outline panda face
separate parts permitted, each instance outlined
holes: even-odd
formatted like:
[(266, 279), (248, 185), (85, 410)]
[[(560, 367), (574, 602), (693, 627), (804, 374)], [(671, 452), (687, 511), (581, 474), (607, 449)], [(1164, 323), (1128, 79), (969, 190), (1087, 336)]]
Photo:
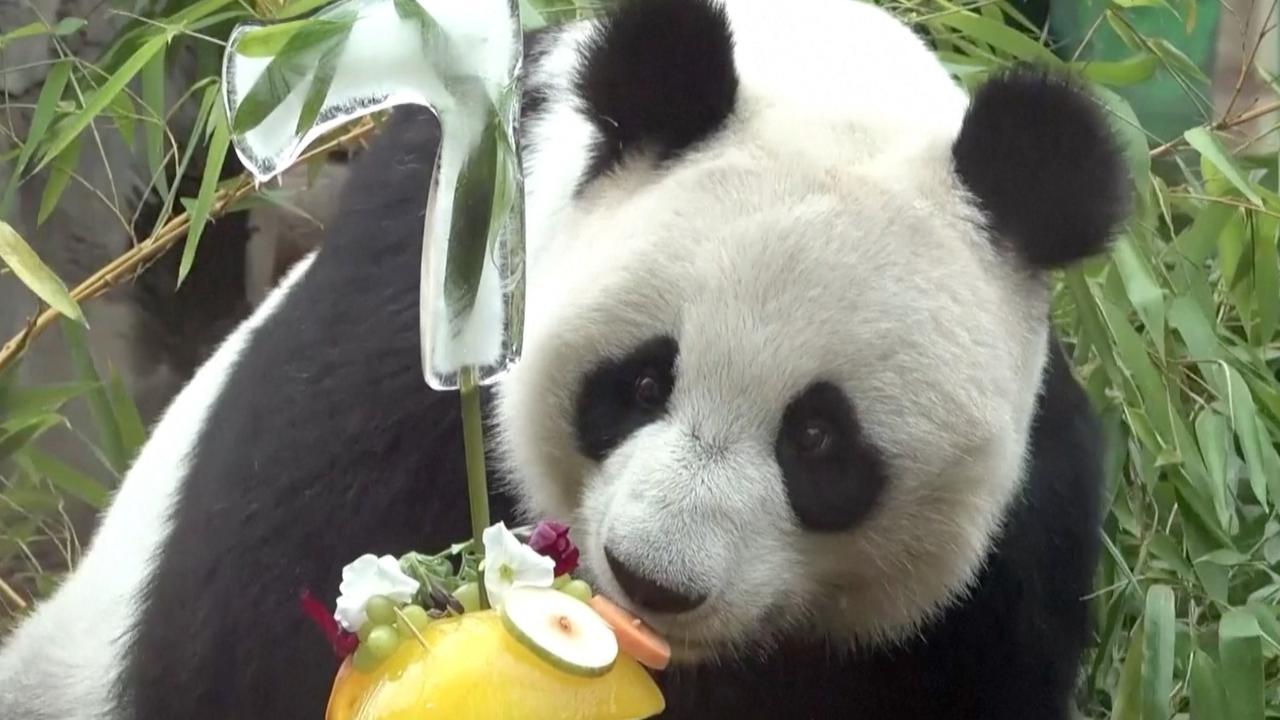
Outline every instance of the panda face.
[[(813, 619), (859, 638), (897, 635), (945, 603), (975, 571), (1017, 478), (1044, 345), (1045, 287), (999, 259), (946, 171), (945, 155), (917, 151), (910, 179), (873, 167), (851, 170), (805, 158), (777, 141), (754, 144), (734, 131), (642, 189), (633, 184), (643, 167), (600, 182), (569, 220), (556, 250), (531, 272), (525, 356), (502, 387), (502, 432), (517, 490), (533, 515), (570, 521), (588, 572), (599, 588), (654, 622), (685, 658), (768, 640), (771, 634)], [(932, 162), (942, 171), (919, 173), (920, 164)]]
[(601, 25), (569, 29), (530, 68), (543, 108), (525, 127), (529, 254), (523, 357), (498, 388), (497, 438), (506, 475), (529, 520), (552, 518), (571, 524), (587, 574), (599, 590), (643, 616), (671, 640), (677, 662), (759, 650), (784, 634), (812, 632), (858, 644), (899, 640), (963, 594), (979, 569), (1021, 480), (1047, 342), (1048, 270), (1098, 252), (1124, 214), (1123, 169), (1104, 120), (1091, 101), (1068, 84), (1034, 71), (996, 76), (969, 100), (909, 29), (875, 6), (843, 0), (806, 0), (801, 8), (734, 0), (631, 0)]

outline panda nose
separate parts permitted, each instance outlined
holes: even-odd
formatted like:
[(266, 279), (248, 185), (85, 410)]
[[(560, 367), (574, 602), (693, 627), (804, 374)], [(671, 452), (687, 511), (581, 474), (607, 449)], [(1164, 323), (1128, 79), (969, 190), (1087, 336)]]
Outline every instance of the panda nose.
[(607, 546), (605, 556), (614, 576), (623, 590), (632, 601), (644, 608), (655, 612), (675, 614), (690, 611), (701, 605), (707, 599), (705, 594), (690, 595), (662, 585), (634, 571), (618, 558)]

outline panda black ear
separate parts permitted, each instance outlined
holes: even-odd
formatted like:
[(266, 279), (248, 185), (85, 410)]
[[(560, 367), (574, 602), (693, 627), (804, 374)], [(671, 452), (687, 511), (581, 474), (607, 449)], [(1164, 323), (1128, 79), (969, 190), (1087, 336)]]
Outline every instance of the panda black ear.
[(725, 11), (716, 0), (624, 0), (595, 30), (584, 48), (584, 69), (577, 88), (591, 120), (601, 135), (583, 183), (610, 169), (628, 152), (642, 148), (658, 154), (660, 160), (667, 160), (716, 131), (733, 111), (739, 81), (733, 58), (733, 37)]
[(974, 95), (952, 154), (959, 178), (978, 201), (998, 242), (1008, 243), (1023, 261), (1040, 270), (1054, 269), (1102, 252), (1129, 211), (1128, 178), (1118, 146), (1104, 115), (1091, 98), (1065, 78), (1023, 66), (988, 80)]

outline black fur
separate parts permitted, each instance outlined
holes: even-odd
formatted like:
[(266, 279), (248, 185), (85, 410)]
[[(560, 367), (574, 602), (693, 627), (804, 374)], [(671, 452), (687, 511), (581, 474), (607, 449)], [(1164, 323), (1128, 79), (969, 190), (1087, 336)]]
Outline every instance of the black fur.
[[(418, 323), (419, 270), (426, 197), (439, 143), (439, 124), (428, 110), (398, 109), (382, 141), (353, 158), (351, 187), (308, 275), (268, 321), (236, 367), (210, 415), (173, 514), (173, 530), (142, 599), (143, 621), (122, 673), (116, 701), (124, 717), (148, 720), (159, 718), (273, 720), (322, 718), (337, 663), (320, 633), (300, 612), (299, 597), (303, 589), (332, 602), (343, 566), (365, 552), (400, 554), (412, 548), (442, 547), (469, 535), (458, 395), (431, 393), (422, 379)], [(510, 516), (510, 500), (496, 492), (490, 502), (496, 516)], [(526, 52), (536, 51), (546, 33), (526, 35)]]
[[(881, 453), (864, 435), (853, 404), (837, 386), (823, 382), (809, 387), (788, 405), (784, 412), (775, 448), (776, 457), (783, 474), (790, 503), (799, 520), (811, 531), (832, 532), (848, 530), (870, 514), (887, 482), (886, 471)], [(826, 434), (826, 446), (815, 450), (806, 451), (805, 430), (812, 425)]]
[[(559, 26), (552, 26), (536, 32), (525, 34), (523, 67), (527, 68), (536, 63), (550, 46), (554, 45), (553, 41), (560, 31)], [(523, 117), (531, 117), (540, 113), (548, 100), (547, 89), (544, 84), (528, 82), (521, 87), (521, 113)]]
[[(675, 383), (675, 368), (679, 347), (673, 338), (659, 337), (642, 344), (625, 357), (600, 364), (589, 373), (579, 390), (576, 404), (575, 427), (579, 449), (586, 457), (600, 461), (636, 431), (664, 415), (666, 402)], [(653, 379), (663, 392), (660, 403), (643, 403), (637, 399), (637, 382), (642, 375)]]
[[(425, 202), (439, 129), (426, 111), (400, 112), (387, 132), (392, 139), (369, 150), (356, 160), (352, 187), (377, 188), (373, 194), (348, 198), (307, 278), (269, 320), (237, 366), (209, 418), (173, 516), (174, 528), (146, 594), (142, 626), (124, 673), (123, 702), (139, 720), (159, 718), (273, 720), (321, 718), (337, 664), (322, 637), (299, 611), (298, 596), (304, 588), (332, 602), (343, 565), (366, 552), (382, 554), (443, 545), (468, 535), (463, 456), (457, 433), (458, 396), (429, 393), (422, 379), (417, 321), (418, 273)], [(509, 504), (495, 495), (495, 512), (502, 514)]]
[(670, 159), (716, 131), (733, 111), (739, 82), (734, 62), (732, 34), (723, 8), (708, 0), (625, 0), (620, 9), (604, 21), (588, 42), (578, 92), (601, 136), (581, 185), (611, 169), (628, 154), (639, 150), (655, 153), (659, 161)]
[(1046, 271), (1104, 251), (1115, 229), (1128, 212), (1128, 177), (1114, 136), (1103, 113), (1086, 93), (1066, 79), (1035, 68), (1020, 67), (995, 76), (976, 91), (952, 153), (958, 175), (979, 201), (996, 237), (1008, 244), (1029, 266)]
[[(457, 395), (433, 395), (422, 382), (417, 329), (418, 268), (426, 187), (439, 138), (426, 112), (401, 110), (377, 143), (354, 161), (350, 195), (312, 269), (263, 328), (232, 376), (204, 432), (153, 583), (146, 592), (142, 627), (124, 674), (122, 701), (139, 720), (313, 720), (321, 716), (337, 664), (323, 640), (298, 611), (297, 595), (305, 587), (328, 599), (336, 592), (341, 566), (365, 552), (393, 553), (442, 547), (468, 533)], [(761, 660), (660, 676), (669, 705), (665, 718), (827, 718), (991, 720), (1062, 719), (1088, 628), (1084, 600), (1097, 552), (1099, 435), (1087, 402), (1055, 345), (1035, 422), (1028, 484), (972, 596), (903, 648), (850, 656), (824, 645), (789, 645)], [(511, 519), (509, 498), (493, 494), (494, 517)]]

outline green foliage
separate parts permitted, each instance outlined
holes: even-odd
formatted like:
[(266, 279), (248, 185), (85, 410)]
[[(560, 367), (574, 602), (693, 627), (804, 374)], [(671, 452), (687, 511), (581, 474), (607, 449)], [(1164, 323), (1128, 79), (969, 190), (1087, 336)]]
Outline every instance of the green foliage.
[(0, 259), (32, 292), (63, 314), (80, 322), (84, 322), (82, 311), (68, 292), (66, 287), (53, 271), (46, 266), (32, 249), (11, 226), (0, 219)]
[[(1260, 720), (1280, 717), (1280, 368), (1280, 171), (1273, 156), (1252, 154), (1223, 131), (1233, 118), (1209, 118), (1166, 147), (1154, 140), (1122, 97), (1123, 89), (1161, 74), (1186, 88), (1189, 107), (1204, 106), (1193, 90), (1202, 72), (1170, 43), (1138, 33), (1129, 13), (1155, 7), (1193, 25), (1191, 0), (1114, 0), (1102, 17), (1130, 51), (1123, 59), (1105, 62), (1063, 61), (1040, 42), (1038, 30), (1004, 0), (879, 0), (927, 37), (956, 77), (972, 89), (992, 70), (1017, 59), (1069, 68), (1088, 81), (1121, 137), (1138, 201), (1112, 253), (1057, 277), (1053, 318), (1071, 351), (1078, 374), (1104, 419), (1110, 453), (1106, 459), (1108, 511), (1102, 533), (1104, 551), (1092, 597), (1096, 635), (1081, 673), (1079, 704), (1086, 717), (1122, 720)], [(205, 172), (197, 198), (178, 197), (177, 182), (195, 155), (225, 148), (230, 133), (269, 113), (282, 95), (266, 91), (251, 117), (229, 120), (219, 104), (216, 66), (177, 101), (199, 103), (197, 126), (181, 144), (164, 130), (164, 66), (174, 43), (224, 41), (234, 22), (295, 19), (256, 38), (265, 53), (289, 44), (341, 43), (344, 33), (314, 26), (306, 14), (327, 4), (324, 0), (157, 2), (145, 21), (132, 22), (97, 66), (69, 57), (54, 62), (19, 150), (0, 159), (13, 165), (4, 177), (27, 178), (33, 159), (56, 170), (81, 136), (106, 130), (91, 121), (105, 114), (121, 129), (141, 122), (153, 185), (166, 201), (156, 227), (168, 221), (175, 202), (192, 211), (182, 267), (189, 268), (218, 183), (219, 161), (194, 163)], [(107, 466), (121, 473), (146, 434), (116, 375), (101, 379), (87, 358), (77, 325), (65, 322), (78, 375), (57, 386), (19, 387), (10, 372), (0, 374), (0, 463), (9, 458), (17, 470), (0, 482), (0, 606), (13, 610), (48, 591), (76, 554), (68, 506), (103, 507), (110, 489), (34, 447), (32, 441), (65, 422), (60, 410), (73, 396), (88, 398), (95, 427), (80, 429)], [(14, 233), (2, 233), (5, 257), (44, 299), (76, 318), (63, 288)], [(589, 14), (602, 4), (578, 0), (520, 0), (524, 20), (532, 28)], [(0, 35), (0, 46), (24, 34), (57, 37), (75, 29), (70, 18), (54, 26), (28, 26)], [(295, 76), (324, 78), (324, 62), (295, 70)], [(10, 183), (0, 214), (6, 214), (14, 183)]]

